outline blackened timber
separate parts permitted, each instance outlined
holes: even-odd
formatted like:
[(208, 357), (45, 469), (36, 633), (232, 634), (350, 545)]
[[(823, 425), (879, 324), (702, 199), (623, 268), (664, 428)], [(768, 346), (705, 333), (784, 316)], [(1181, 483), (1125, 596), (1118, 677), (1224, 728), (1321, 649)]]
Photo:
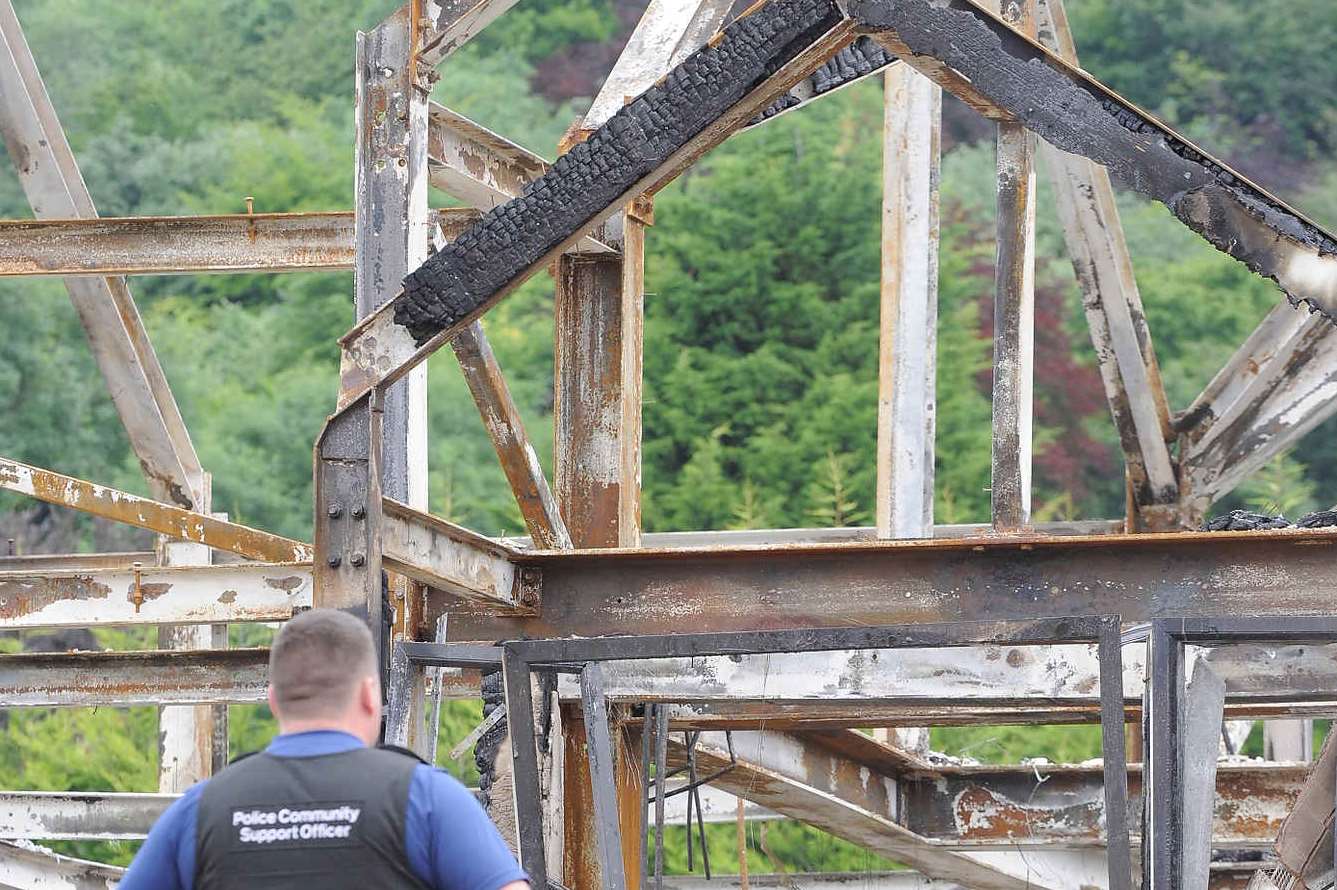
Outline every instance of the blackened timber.
[(405, 279), (403, 296), (396, 301), (395, 322), (407, 327), (419, 345), (476, 310), (511, 281), (613, 206), (672, 158), (675, 153), (841, 21), (841, 14), (829, 0), (776, 0), (727, 28), (718, 41), (692, 54), (668, 76), (610, 118), (604, 126), (557, 161), (550, 172), (531, 183), (522, 197), (489, 211), (479, 223)]
[[(1275, 616), (1329, 613), (1337, 590), (1337, 533), (1323, 530), (1194, 533), (947, 540), (665, 550), (631, 549), (529, 553), (520, 559), (542, 570), (542, 616), (530, 618), (490, 618), (473, 609), (451, 610), (451, 638), (457, 640), (490, 640), (521, 637), (682, 632), (686, 626), (723, 631), (970, 620), (985, 616), (999, 620), (1068, 615), (1121, 614), (1127, 623), (1172, 615), (1253, 614)], [(446, 607), (445, 598), (429, 597), (429, 619)]]
[(838, 52), (812, 74), (774, 102), (748, 124), (749, 128), (768, 122), (811, 101), (828, 95), (853, 84), (892, 65), (898, 60), (869, 37), (863, 36)]
[(1330, 318), (1337, 316), (1337, 242), (1331, 234), (1090, 77), (969, 0), (853, 0), (849, 13), (888, 49), (984, 113), (1012, 115), (1054, 146), (1105, 165), (1118, 182), (1165, 205), (1189, 228), (1260, 275), (1273, 279), (1295, 304), (1303, 303)]

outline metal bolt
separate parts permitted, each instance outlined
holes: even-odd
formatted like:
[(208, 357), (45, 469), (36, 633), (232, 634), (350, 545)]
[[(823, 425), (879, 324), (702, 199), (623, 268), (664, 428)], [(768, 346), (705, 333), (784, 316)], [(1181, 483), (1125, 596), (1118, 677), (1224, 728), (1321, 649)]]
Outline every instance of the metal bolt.
[(327, 511), (329, 518), (334, 519), (339, 519), (342, 515), (342, 507), (338, 504), (332, 504)]
[(355, 553), (350, 558), (351, 564), (356, 567), (360, 567), (364, 565), (366, 561), (365, 555), (360, 553)]
[(366, 514), (364, 506), (358, 506), (353, 508), (351, 515), (356, 520), (360, 520), (364, 519)]
[(327, 563), (330, 568), (338, 568), (341, 563), (341, 558), (336, 555), (328, 558)]

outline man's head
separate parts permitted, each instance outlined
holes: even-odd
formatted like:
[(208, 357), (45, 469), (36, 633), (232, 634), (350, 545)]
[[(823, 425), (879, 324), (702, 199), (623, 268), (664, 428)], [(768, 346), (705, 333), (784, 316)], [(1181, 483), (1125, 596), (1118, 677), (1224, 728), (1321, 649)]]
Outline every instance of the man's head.
[(377, 740), (381, 716), (381, 696), (375, 647), (367, 624), (352, 615), (334, 609), (315, 609), (296, 616), (285, 624), (271, 646), (268, 700), (283, 733), (328, 729), (347, 731), (370, 745)]

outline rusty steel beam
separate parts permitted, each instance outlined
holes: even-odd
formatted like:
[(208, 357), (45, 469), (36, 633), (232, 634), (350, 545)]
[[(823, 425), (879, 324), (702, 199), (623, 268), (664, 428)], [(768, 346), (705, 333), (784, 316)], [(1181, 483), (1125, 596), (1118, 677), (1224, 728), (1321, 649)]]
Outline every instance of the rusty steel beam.
[[(671, 720), (676, 728), (797, 728), (908, 725), (921, 718), (940, 725), (976, 722), (1046, 724), (1094, 721), (1098, 717), (1098, 663), (1093, 646), (1083, 644), (1048, 647), (982, 647), (946, 650), (874, 650), (850, 653), (793, 653), (759, 656), (607, 662), (605, 666), (608, 699), (618, 702), (672, 702)], [(1337, 646), (1267, 646), (1250, 644), (1214, 647), (1202, 657), (1226, 681), (1228, 714), (1233, 717), (1331, 711), (1337, 698)], [(1144, 646), (1134, 645), (1124, 651), (1124, 694), (1130, 719), (1138, 718), (1145, 681)], [(577, 685), (566, 677), (559, 679), (559, 695), (569, 702), (579, 697)]]
[[(975, 620), (984, 615), (1001, 620), (1067, 615), (1120, 614), (1127, 623), (1159, 616), (1241, 614), (1268, 615), (1326, 614), (1337, 592), (1337, 533), (1324, 530), (1291, 530), (1278, 532), (1200, 533), (866, 542), (776, 548), (644, 549), (526, 553), (522, 561), (542, 570), (542, 615), (529, 618), (499, 617), (451, 611), (452, 640), (680, 632), (688, 625), (720, 631)], [(428, 600), (429, 619), (446, 604)]]
[(480, 322), (476, 321), (457, 336), (451, 345), (469, 389), (479, 410), (532, 540), (541, 549), (571, 548), (571, 540), (553, 494), (505, 379)]
[(518, 0), (420, 0), (412, 0), (407, 6), (401, 8), (401, 14), (410, 13), (420, 34), (417, 51), (417, 63), (434, 67), (478, 34), (489, 24), (513, 6)]
[[(1054, 184), (1066, 245), (1082, 294), (1086, 318), (1110, 409), (1124, 454), (1136, 515), (1130, 517), (1138, 526), (1155, 530), (1177, 525), (1174, 509), (1179, 497), (1179, 485), (1168, 443), (1173, 439), (1168, 405), (1109, 174), (1105, 168), (1083, 157), (1066, 153), (1042, 141), (1038, 149)], [(1078, 56), (1062, 0), (1038, 0), (1039, 41), (1076, 67)]]
[(825, 61), (832, 53), (852, 38), (850, 23), (839, 21), (822, 34), (806, 39), (807, 45), (785, 60), (764, 80), (748, 85), (741, 98), (693, 133), (674, 136), (675, 148), (635, 181), (619, 185), (619, 194), (586, 211), (578, 211), (580, 219), (563, 228), (559, 241), (511, 273), (508, 281), (429, 338), (417, 343), (406, 327), (396, 322), (394, 305), (387, 306), (351, 329), (341, 340), (343, 359), (341, 366), (341, 408), (353, 402), (371, 388), (396, 381), (539, 270), (543, 269), (577, 243), (586, 231), (620, 211), (629, 202), (665, 186), (754, 115)]
[(1337, 316), (1337, 241), (1327, 231), (1067, 62), (969, 0), (854, 0), (848, 10), (861, 28), (874, 33), (889, 50), (986, 114), (1012, 116), (1059, 149), (1105, 164), (1114, 179), (1142, 195), (1165, 204), (1183, 224), (1260, 275), (1274, 280), (1294, 303), (1302, 302), (1330, 317)]
[[(155, 498), (187, 508), (208, 511), (206, 478), (175, 401), (124, 278), (66, 279), (66, 287), (132, 448)], [(63, 217), (92, 218), (98, 215), (49, 97), (10, 0), (0, 1), (0, 130), (34, 214), (40, 218)]]
[(7, 489), (42, 501), (184, 540), (206, 545), (251, 559), (275, 562), (309, 562), (312, 558), (311, 546), (304, 543), (179, 507), (145, 498), (4, 458), (0, 458), (0, 489)]
[(1195, 421), (1186, 434), (1181, 461), (1181, 499), (1190, 520), (1200, 520), (1218, 500), (1337, 411), (1337, 331), (1321, 317), (1304, 317), (1278, 305), (1245, 342), (1190, 409), (1185, 421)]
[(101, 569), (128, 569), (138, 562), (142, 566), (152, 566), (158, 563), (158, 554), (153, 551), (129, 551), (125, 552), (112, 552), (57, 554), (28, 554), (12, 556), (0, 556), (0, 572), (33, 573), (49, 571), (64, 572), (83, 572)]
[(148, 793), (17, 791), (0, 791), (0, 841), (60, 840), (135, 840), (144, 838), (151, 827), (178, 795)]
[[(438, 103), (429, 104), (427, 144), (430, 184), (484, 212), (521, 195), (526, 184), (548, 172), (550, 164), (538, 155)], [(616, 253), (615, 249), (590, 233), (578, 241), (571, 251), (585, 254)]]
[(415, 510), (386, 497), (382, 502), (383, 520), (381, 530), (384, 562), (389, 568), (483, 610), (531, 613), (537, 605), (539, 571), (517, 567), (508, 550), (491, 540), (440, 518)]
[[(1042, 764), (1021, 766), (946, 766), (933, 773), (901, 780), (907, 828), (952, 849), (1081, 848), (1101, 847), (1104, 842), (1104, 805), (1100, 767)], [(1222, 761), (1216, 769), (1216, 789), (1211, 822), (1211, 846), (1218, 849), (1263, 850), (1270, 847), (1300, 793), (1309, 771), (1304, 765), (1265, 763), (1238, 764)], [(1140, 763), (1130, 767), (1130, 822), (1135, 835), (1141, 831), (1142, 770)]]
[[(354, 262), (354, 229), (352, 212), (321, 212), (0, 221), (0, 276), (85, 276), (317, 271), (353, 269)], [(478, 218), (476, 210), (453, 208), (432, 211), (434, 221), (452, 238)]]
[(0, 656), (0, 708), (21, 707), (60, 707), (254, 703), (265, 701), (268, 666), (268, 649), (231, 649), (227, 650), (167, 650), (9, 654)]
[(125, 869), (59, 854), (38, 845), (0, 842), (0, 885), (11, 890), (107, 890), (121, 880)]
[(147, 624), (203, 624), (286, 620), (298, 609), (311, 607), (312, 576), (310, 563), (244, 563), (232, 565), (149, 566), (81, 571), (45, 570), (40, 573), (0, 571), (0, 629), (20, 629)]
[[(911, 867), (932, 878), (956, 882), (980, 890), (1065, 890), (1070, 885), (1054, 883), (1039, 875), (1028, 875), (1024, 864), (993, 853), (960, 853), (945, 849), (901, 824), (904, 815), (897, 780), (871, 772), (863, 765), (811, 745), (798, 736), (771, 732), (734, 734), (732, 742), (738, 761), (733, 766), (722, 734), (712, 733), (703, 736), (696, 749), (697, 770), (708, 774), (723, 770), (714, 785), (747, 800), (814, 826), (843, 839), (878, 851), (882, 855)], [(681, 743), (671, 743), (670, 765), (680, 765), (686, 760)]]

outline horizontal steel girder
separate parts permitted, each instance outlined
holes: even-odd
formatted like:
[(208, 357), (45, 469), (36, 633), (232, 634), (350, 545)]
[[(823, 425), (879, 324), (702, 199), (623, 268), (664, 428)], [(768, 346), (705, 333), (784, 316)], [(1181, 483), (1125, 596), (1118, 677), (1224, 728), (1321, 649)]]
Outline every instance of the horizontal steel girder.
[(498, 617), (429, 596), (428, 619), (450, 610), (452, 641), (682, 632), (702, 628), (724, 631), (968, 621), (984, 616), (998, 620), (1118, 613), (1127, 624), (1160, 616), (1242, 614), (1274, 616), (1328, 613), (1337, 594), (1337, 533), (1330, 530), (1288, 530), (1265, 532), (1188, 533), (1049, 538), (983, 538), (790, 546), (513, 553), (517, 563), (540, 571), (542, 614), (534, 617)]
[(0, 571), (0, 629), (18, 629), (146, 624), (201, 624), (288, 620), (296, 609), (309, 608), (312, 602), (312, 575), (309, 563), (262, 564), (243, 563), (230, 565), (142, 567), (69, 572), (45, 570), (40, 573)]
[[(268, 213), (203, 216), (143, 217), (0, 221), (0, 276), (104, 277), (110, 275), (136, 275), (351, 270), (354, 260), (354, 213), (348, 212)], [(478, 218), (477, 212), (467, 209), (433, 210), (434, 222), (449, 240)]]
[(23, 707), (132, 706), (148, 705), (258, 703), (266, 700), (268, 649), (232, 649), (224, 650), (178, 650), (0, 654), (0, 708)]

